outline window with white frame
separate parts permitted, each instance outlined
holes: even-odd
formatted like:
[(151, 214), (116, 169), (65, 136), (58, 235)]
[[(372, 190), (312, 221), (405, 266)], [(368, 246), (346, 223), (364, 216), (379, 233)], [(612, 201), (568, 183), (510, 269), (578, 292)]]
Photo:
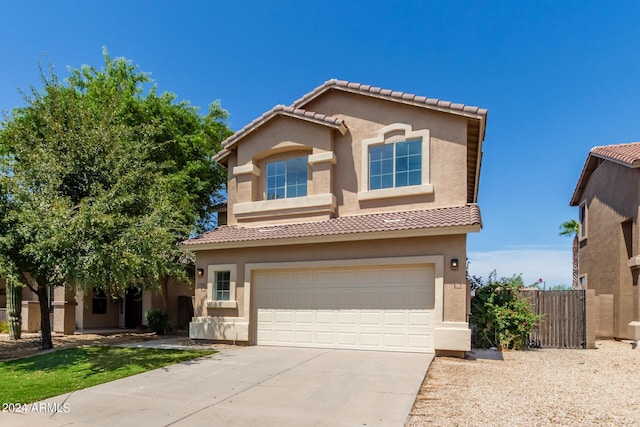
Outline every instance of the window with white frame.
[(369, 147), (369, 190), (375, 190), (387, 188), (402, 187), (422, 184), (422, 140), (418, 139), (416, 140), (396, 142), (391, 144), (385, 144)]
[(266, 200), (288, 198), (307, 196), (308, 165), (308, 160), (306, 156), (267, 163), (266, 168)]
[(376, 137), (362, 140), (361, 144), (362, 154), (361, 169), (358, 193), (358, 199), (362, 201), (387, 198), (433, 194), (434, 189), (430, 181), (430, 129), (421, 129), (413, 130), (412, 125), (404, 123), (393, 123), (378, 130)]
[(216, 264), (207, 266), (207, 292), (206, 307), (211, 308), (237, 308), (236, 295), (237, 264)]
[(226, 301), (230, 300), (230, 271), (216, 271), (214, 281), (215, 292), (214, 299), (220, 301)]

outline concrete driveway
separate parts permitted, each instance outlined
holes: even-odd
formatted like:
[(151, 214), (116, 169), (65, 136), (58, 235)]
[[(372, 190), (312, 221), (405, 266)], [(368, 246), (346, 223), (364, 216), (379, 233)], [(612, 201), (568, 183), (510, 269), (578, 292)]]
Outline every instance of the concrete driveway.
[(132, 426), (309, 426), (403, 426), (434, 355), (424, 354), (253, 346), (244, 348), (224, 349), (214, 356), (179, 364), (48, 399), (40, 407), (46, 412), (23, 414), (0, 414), (0, 426)]

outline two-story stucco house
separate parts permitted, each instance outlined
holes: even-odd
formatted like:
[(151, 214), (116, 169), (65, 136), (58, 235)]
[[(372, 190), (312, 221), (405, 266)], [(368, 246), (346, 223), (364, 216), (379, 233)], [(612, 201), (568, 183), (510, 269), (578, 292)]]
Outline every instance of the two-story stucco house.
[(596, 295), (612, 298), (612, 309), (605, 313), (601, 310), (599, 331), (601, 335), (624, 339), (640, 339), (640, 294), (639, 287), (640, 265), (640, 235), (638, 225), (640, 205), (640, 143), (624, 144), (594, 147), (589, 153), (570, 202), (571, 206), (579, 207), (579, 281), (582, 287), (595, 290)]
[(482, 228), (477, 200), (482, 148), (487, 116), (485, 109), (332, 79), (288, 106), (276, 106), (224, 141), (215, 160), (228, 169), (227, 224), (182, 243), (196, 254), (195, 316), (190, 324), (190, 337), (268, 345), (383, 350), (463, 355), (470, 347), (470, 332), (467, 320), (470, 294), (466, 281), (466, 236)]

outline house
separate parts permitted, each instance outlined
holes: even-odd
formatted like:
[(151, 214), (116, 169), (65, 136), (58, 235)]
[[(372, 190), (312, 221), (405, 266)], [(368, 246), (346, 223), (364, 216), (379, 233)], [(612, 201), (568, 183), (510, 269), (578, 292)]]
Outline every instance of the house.
[[(52, 314), (51, 325), (54, 332), (72, 334), (76, 329), (81, 330), (123, 328), (136, 328), (141, 325), (145, 325), (144, 313), (153, 308), (163, 308), (164, 304), (160, 291), (152, 290), (141, 291), (132, 288), (125, 293), (124, 298), (118, 298), (90, 290), (69, 295), (65, 293), (65, 287), (52, 288), (49, 297), (49, 302)], [(168, 296), (170, 303), (170, 315), (177, 323), (177, 327), (186, 328), (193, 313), (192, 303), (193, 283), (177, 282), (171, 278), (168, 288)], [(36, 332), (40, 330), (40, 316), (38, 296), (26, 286), (22, 288), (22, 330), (28, 332)], [(6, 315), (6, 282), (5, 278), (0, 278), (0, 322)]]
[(607, 307), (600, 310), (600, 325), (598, 335), (626, 339), (640, 339), (640, 295), (638, 282), (640, 273), (640, 232), (638, 226), (640, 203), (640, 142), (596, 147), (589, 152), (570, 203), (579, 208), (579, 283), (582, 288), (593, 289)]
[(228, 169), (228, 201), (224, 216), (227, 224), (184, 242), (183, 247), (196, 253), (195, 316), (190, 324), (190, 337), (248, 344), (424, 352), (462, 356), (470, 347), (469, 313), (470, 293), (466, 278), (466, 233), (481, 231), (481, 218), (477, 201), (482, 149), (487, 116), (485, 109), (345, 81), (329, 80), (289, 106), (277, 105), (225, 140), (214, 160)]

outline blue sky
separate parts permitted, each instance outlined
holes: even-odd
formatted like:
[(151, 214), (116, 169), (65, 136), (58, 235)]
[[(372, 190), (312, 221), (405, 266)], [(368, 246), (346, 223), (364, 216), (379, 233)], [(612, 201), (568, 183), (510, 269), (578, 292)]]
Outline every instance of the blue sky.
[(557, 236), (559, 224), (578, 215), (568, 204), (587, 153), (591, 146), (640, 141), (640, 45), (640, 2), (622, 1), (472, 1), (278, 1), (274, 2), (216, 1), (90, 1), (3, 1), (0, 22), (0, 110), (9, 110), (23, 103), (17, 89), (38, 83), (37, 60), (53, 63), (59, 76), (66, 77), (68, 66), (101, 65), (103, 45), (113, 57), (124, 56), (152, 75), (160, 90), (168, 90), (206, 111), (207, 105), (218, 98), (231, 115), (230, 128), (237, 130), (276, 104), (288, 104), (332, 77), (487, 108), (489, 112), (479, 197), (484, 223), (483, 232), (469, 236), (470, 273), (484, 275), (496, 267), (500, 276), (522, 272), (527, 283), (542, 277), (549, 286), (571, 282), (571, 239)]

